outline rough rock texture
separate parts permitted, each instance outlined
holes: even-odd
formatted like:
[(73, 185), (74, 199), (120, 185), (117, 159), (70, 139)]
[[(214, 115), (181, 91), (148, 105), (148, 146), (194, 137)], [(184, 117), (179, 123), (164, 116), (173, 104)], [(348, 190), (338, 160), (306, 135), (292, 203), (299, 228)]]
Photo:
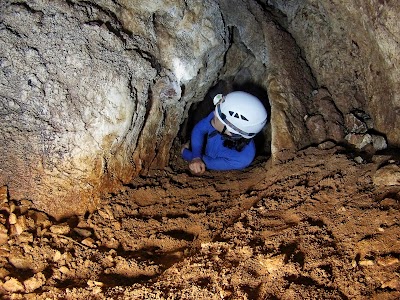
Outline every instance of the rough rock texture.
[[(154, 1), (141, 2), (125, 0), (108, 1), (48, 0), (22, 1), (7, 0), (0, 3), (0, 185), (7, 185), (11, 198), (32, 200), (36, 208), (59, 218), (95, 210), (101, 193), (116, 191), (124, 184), (128, 184), (138, 175), (146, 175), (171, 163), (170, 154), (174, 147), (179, 147), (179, 136), (193, 106), (203, 100), (211, 88), (222, 80), (228, 82), (232, 89), (246, 89), (260, 96), (270, 112), (270, 124), (264, 132), (265, 140), (263, 147), (268, 148), (275, 163), (289, 152), (322, 142), (347, 143), (356, 148), (373, 148), (373, 152), (387, 146), (400, 146), (399, 101), (399, 30), (396, 21), (399, 14), (399, 6), (390, 1), (326, 1), (317, 1), (189, 0)], [(365, 125), (367, 129), (360, 132), (354, 127)], [(355, 116), (363, 125), (350, 116)]]
[(279, 22), (292, 34), (300, 48), (319, 85), (327, 88), (331, 94), (336, 106), (342, 114), (346, 114), (355, 109), (362, 109), (371, 116), (376, 130), (386, 135), (390, 145), (400, 147), (400, 123), (398, 118), (400, 106), (400, 71), (398, 67), (400, 62), (400, 29), (398, 22), (400, 7), (396, 1), (383, 1), (379, 0), (357, 1), (338, 0), (328, 1), (307, 0), (305, 1), (263, 0), (265, 7), (276, 15)]
[[(131, 185), (116, 195), (104, 197), (98, 210), (91, 214), (58, 222), (32, 208), (32, 203), (9, 200), (5, 188), (0, 188), (0, 197), (6, 201), (0, 208), (0, 225), (5, 231), (5, 239), (0, 242), (0, 298), (5, 299), (193, 299), (201, 300), (220, 299), (264, 299), (308, 300), (325, 299), (354, 299), (397, 300), (400, 296), (400, 215), (399, 155), (375, 155), (372, 162), (359, 164), (342, 148), (334, 147), (330, 150), (306, 149), (287, 159), (267, 168), (262, 160), (258, 160), (247, 172), (207, 172), (201, 179), (186, 173), (186, 164), (179, 160), (179, 166), (142, 178), (136, 178)], [(23, 230), (16, 234), (8, 220), (12, 215), (24, 225)]]
[[(125, 3), (66, 1), (2, 1), (1, 6), (1, 63), (0, 84), (1, 88), (0, 183), (9, 185), (9, 191), (13, 198), (27, 198), (33, 200), (38, 209), (48, 212), (58, 218), (94, 209), (98, 202), (98, 193), (116, 183), (128, 181), (137, 174), (153, 166), (161, 168), (167, 164), (172, 143), (182, 122), (188, 101), (199, 101), (211, 85), (223, 63), (222, 57), (225, 49), (225, 33), (220, 13), (215, 3), (188, 1), (189, 7), (178, 1), (163, 5), (134, 5), (129, 1)], [(182, 89), (187, 83), (186, 94), (182, 97)], [(193, 35), (193, 29), (202, 34)]]

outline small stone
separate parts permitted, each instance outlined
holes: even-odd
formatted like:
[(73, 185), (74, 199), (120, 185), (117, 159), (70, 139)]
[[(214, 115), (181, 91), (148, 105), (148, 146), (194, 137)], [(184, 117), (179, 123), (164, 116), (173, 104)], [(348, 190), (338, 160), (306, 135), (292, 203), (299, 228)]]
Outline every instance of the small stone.
[(353, 269), (354, 268), (358, 265), (357, 264), (356, 260), (352, 260), (351, 264)]
[(56, 262), (60, 260), (62, 256), (60, 251), (57, 250), (54, 255), (53, 257), (53, 261)]
[(375, 150), (378, 151), (383, 150), (387, 148), (387, 144), (386, 140), (383, 136), (373, 135), (372, 136), (372, 143)]
[(10, 226), (10, 235), (12, 236), (16, 236), (20, 235), (23, 231), (23, 227), (20, 224), (16, 223), (16, 224)]
[(360, 260), (359, 263), (360, 266), (372, 266), (374, 265), (374, 261), (372, 260)]
[(373, 180), (374, 184), (380, 186), (385, 186), (400, 185), (400, 168), (398, 165), (394, 164), (389, 164), (377, 170), (374, 175)]
[(380, 258), (377, 260), (377, 264), (381, 266), (388, 267), (386, 266), (391, 266), (400, 262), (398, 258), (392, 257), (386, 257), (384, 258)]
[(393, 279), (382, 284), (381, 288), (386, 289), (384, 288), (389, 288), (395, 290), (400, 290), (400, 280), (398, 278), (394, 278), (396, 279)]
[(16, 207), (14, 203), (12, 201), (9, 206), (9, 210), (12, 214), (14, 212)]
[(86, 238), (92, 235), (92, 232), (90, 230), (79, 228), (74, 228), (74, 231), (81, 236)]
[(63, 224), (54, 225), (50, 227), (50, 230), (52, 233), (64, 235), (69, 234), (70, 230), (71, 230), (69, 225), (67, 223), (63, 223)]
[(94, 248), (96, 247), (94, 240), (91, 238), (89, 237), (83, 240), (82, 241), (81, 243), (89, 247)]
[(366, 133), (368, 129), (367, 124), (362, 120), (355, 116), (355, 115), (351, 113), (346, 115), (345, 114), (344, 122), (345, 120), (345, 125), (349, 132), (354, 133)]
[(64, 274), (69, 274), (70, 272), (70, 271), (67, 267), (63, 266), (59, 268), (59, 271)]
[(9, 224), (14, 225), (12, 224), (16, 224), (17, 220), (17, 216), (13, 213), (10, 213), (8, 220)]
[(360, 156), (358, 156), (353, 159), (359, 164), (363, 163), (363, 158)]
[(90, 280), (89, 279), (87, 283), (89, 287), (93, 287), (98, 286), (100, 287), (104, 285), (104, 284), (105, 283), (96, 281)]
[(328, 150), (333, 148), (337, 145), (334, 142), (330, 141), (326, 141), (322, 143), (321, 142), (318, 146), (318, 149), (324, 150)]
[(370, 134), (361, 134), (351, 133), (345, 136), (345, 140), (350, 144), (354, 146), (354, 147), (358, 149), (362, 149), (369, 144), (372, 143), (372, 138)]
[(24, 281), (24, 283), (25, 291), (30, 293), (44, 285), (46, 279), (44, 275), (40, 272), (39, 272), (32, 277)]
[(31, 269), (33, 262), (31, 258), (20, 255), (11, 255), (9, 258), (9, 263), (18, 269)]
[(16, 292), (20, 292), (24, 291), (24, 286), (15, 278), (11, 278), (3, 284), (3, 287), (6, 291), (14, 293)]
[(0, 279), (3, 279), (11, 273), (7, 270), (8, 269), (3, 268), (0, 268)]
[(29, 211), (28, 216), (30, 216), (34, 221), (36, 226), (39, 227), (46, 228), (52, 225), (48, 217), (45, 213), (41, 212), (33, 211)]
[(21, 233), (18, 237), (18, 242), (21, 243), (32, 243), (33, 241), (33, 234), (32, 234), (28, 232), (25, 232)]

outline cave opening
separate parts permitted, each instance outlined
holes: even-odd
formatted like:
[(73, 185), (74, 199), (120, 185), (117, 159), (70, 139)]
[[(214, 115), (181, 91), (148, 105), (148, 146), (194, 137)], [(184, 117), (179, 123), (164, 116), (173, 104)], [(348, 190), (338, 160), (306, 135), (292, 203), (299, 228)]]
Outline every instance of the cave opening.
[(266, 124), (263, 130), (260, 132), (253, 138), (256, 146), (256, 160), (259, 162), (265, 162), (271, 156), (271, 142), (270, 125), (271, 107), (269, 103), (267, 91), (261, 86), (249, 81), (238, 83), (234, 79), (220, 80), (212, 87), (208, 91), (205, 96), (203, 101), (192, 104), (188, 112), (188, 116), (183, 123), (178, 134), (177, 139), (181, 145), (191, 140), (190, 139), (191, 133), (194, 126), (216, 108), (213, 103), (213, 99), (217, 94), (221, 94), (225, 95), (234, 91), (244, 91), (258, 98), (262, 103), (266, 110), (268, 115)]

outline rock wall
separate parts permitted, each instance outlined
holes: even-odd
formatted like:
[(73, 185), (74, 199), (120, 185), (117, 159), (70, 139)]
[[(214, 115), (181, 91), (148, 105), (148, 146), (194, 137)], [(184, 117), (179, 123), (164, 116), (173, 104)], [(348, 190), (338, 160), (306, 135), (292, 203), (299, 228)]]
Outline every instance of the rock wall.
[[(366, 140), (365, 134), (378, 133), (394, 147), (400, 145), (399, 96), (399, 30), (394, 21), (400, 13), (397, 4), (389, 1), (354, 1), (210, 0), (131, 1), (127, 0), (108, 1), (49, 0), (15, 1), (7, 0), (0, 3), (0, 186), (7, 184), (11, 199), (31, 199), (35, 206), (59, 219), (95, 209), (100, 195), (128, 183), (137, 175), (146, 175), (150, 170), (163, 168), (168, 165), (173, 144), (193, 105), (202, 101), (209, 90), (220, 80), (230, 82), (237, 88), (257, 86), (271, 113), (270, 124), (264, 132), (274, 159), (284, 150), (295, 150), (328, 140), (336, 142)], [(386, 144), (378, 138), (381, 149)], [(376, 137), (371, 135), (369, 141), (376, 141)]]
[(161, 168), (168, 162), (171, 145), (191, 101), (200, 101), (216, 77), (223, 63), (221, 59), (226, 48), (225, 32), (220, 12), (214, 2), (194, 1), (171, 1), (167, 3), (156, 1), (140, 5), (127, 1), (4, 1), (0, 4), (1, 18), (0, 43), (1, 59), (0, 88), (1, 92), (0, 121), (0, 185), (8, 185), (11, 198), (17, 199), (30, 198), (37, 208), (59, 218), (95, 209), (100, 191), (108, 191), (153, 166)]
[(320, 87), (328, 88), (335, 105), (344, 117), (349, 114), (356, 115), (359, 110), (369, 115), (373, 123), (372, 128), (387, 137), (389, 146), (400, 147), (400, 122), (398, 117), (400, 108), (400, 69), (398, 68), (400, 60), (400, 29), (398, 22), (400, 7), (396, 1), (369, 0), (365, 1), (357, 0), (348, 1), (342, 0), (325, 1), (309, 0), (303, 1), (266, 0), (260, 1), (293, 36), (298, 44)]

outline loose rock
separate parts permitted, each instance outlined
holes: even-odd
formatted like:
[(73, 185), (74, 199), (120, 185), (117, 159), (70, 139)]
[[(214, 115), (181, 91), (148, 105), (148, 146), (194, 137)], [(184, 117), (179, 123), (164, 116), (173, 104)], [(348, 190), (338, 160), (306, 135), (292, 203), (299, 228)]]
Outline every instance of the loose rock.
[(12, 278), (8, 280), (3, 284), (3, 288), (7, 291), (13, 293), (20, 292), (24, 291), (24, 287), (16, 278)]

